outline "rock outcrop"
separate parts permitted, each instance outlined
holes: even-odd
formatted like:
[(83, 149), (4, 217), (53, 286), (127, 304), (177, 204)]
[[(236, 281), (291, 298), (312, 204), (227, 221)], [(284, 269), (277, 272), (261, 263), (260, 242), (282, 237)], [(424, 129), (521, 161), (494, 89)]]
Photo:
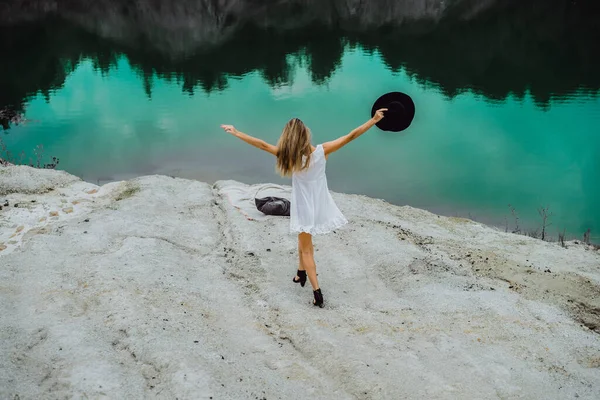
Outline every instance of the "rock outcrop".
[(311, 306), (311, 290), (290, 282), (297, 266), (297, 239), (288, 234), (289, 219), (280, 216), (252, 222), (229, 203), (227, 191), (245, 185), (228, 182), (213, 185), (161, 176), (148, 176), (98, 187), (62, 173), (14, 166), (0, 168), (0, 185), (6, 194), (0, 200), (9, 202), (0, 215), (0, 398), (216, 398), (363, 398), (461, 398), (596, 399), (600, 397), (600, 252), (576, 242), (567, 243), (567, 247), (506, 233), (467, 220), (443, 217), (408, 207), (399, 207), (362, 196), (333, 194), (351, 224), (331, 235), (315, 238), (317, 266), (327, 307), (320, 309)]

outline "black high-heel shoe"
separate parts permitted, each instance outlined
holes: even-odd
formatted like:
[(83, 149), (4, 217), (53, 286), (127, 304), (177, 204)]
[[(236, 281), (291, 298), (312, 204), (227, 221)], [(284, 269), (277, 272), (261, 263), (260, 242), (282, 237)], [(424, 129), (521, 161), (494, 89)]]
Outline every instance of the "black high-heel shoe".
[(297, 273), (298, 278), (299, 276), (299, 280), (296, 280), (296, 277), (293, 278), (293, 282), (296, 283), (300, 283), (302, 287), (304, 287), (307, 279), (306, 271), (304, 270), (298, 270)]
[(319, 289), (313, 291), (314, 297), (313, 305), (318, 306), (321, 308), (325, 307), (324, 306), (323, 302), (324, 302), (323, 298), (320, 287)]

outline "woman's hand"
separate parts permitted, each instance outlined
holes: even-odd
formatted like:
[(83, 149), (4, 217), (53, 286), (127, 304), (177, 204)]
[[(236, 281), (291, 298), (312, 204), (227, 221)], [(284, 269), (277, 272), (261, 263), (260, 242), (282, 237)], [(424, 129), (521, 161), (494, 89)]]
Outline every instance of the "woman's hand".
[(383, 119), (384, 117), (384, 112), (388, 110), (387, 108), (381, 108), (383, 109), (378, 109), (375, 113), (373, 117), (372, 117), (375, 122), (376, 123)]
[(238, 132), (234, 126), (232, 125), (221, 125), (221, 129), (222, 128), (228, 133), (234, 135)]

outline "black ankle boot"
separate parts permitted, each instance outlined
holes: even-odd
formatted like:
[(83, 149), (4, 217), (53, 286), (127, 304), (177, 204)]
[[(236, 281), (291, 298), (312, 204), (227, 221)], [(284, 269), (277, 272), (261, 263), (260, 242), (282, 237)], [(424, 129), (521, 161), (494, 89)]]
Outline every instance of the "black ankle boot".
[(296, 277), (293, 278), (293, 282), (298, 283), (300, 283), (302, 287), (304, 287), (307, 279), (306, 271), (304, 270), (298, 270), (297, 273), (299, 280), (296, 280)]
[(323, 298), (320, 287), (319, 289), (313, 291), (314, 297), (314, 298), (313, 304), (322, 308), (324, 307), (323, 300), (324, 302)]

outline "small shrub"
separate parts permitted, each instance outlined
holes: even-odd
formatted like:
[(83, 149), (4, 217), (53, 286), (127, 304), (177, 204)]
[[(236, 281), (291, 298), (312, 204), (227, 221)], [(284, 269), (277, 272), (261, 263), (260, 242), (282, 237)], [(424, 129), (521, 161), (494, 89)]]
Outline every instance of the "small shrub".
[(550, 224), (552, 223), (548, 223), (548, 218), (552, 217), (552, 213), (548, 213), (549, 207), (541, 207), (537, 209), (539, 214), (542, 219), (542, 223), (541, 240), (545, 240), (546, 236), (546, 228), (552, 225)]
[(13, 165), (27, 165), (31, 167), (43, 169), (56, 169), (60, 161), (57, 157), (52, 157), (50, 162), (47, 163), (43, 162), (44, 156), (44, 150), (43, 145), (39, 145), (33, 150), (36, 157), (35, 163), (30, 157), (29, 163), (25, 162), (26, 156), (25, 152), (21, 152), (18, 158), (15, 157), (10, 150), (8, 150), (6, 145), (0, 137), (0, 165), (4, 166)]
[(515, 229), (511, 232), (514, 233), (520, 233), (519, 220), (518, 214), (517, 214), (515, 209), (509, 203), (508, 207), (509, 207), (511, 211), (511, 215), (512, 215), (515, 221)]
[(586, 232), (584, 234), (583, 241), (586, 245), (590, 245), (590, 235), (591, 231), (589, 227)]
[(563, 232), (558, 231), (560, 232), (558, 233), (559, 241), (560, 245), (564, 248), (566, 248), (565, 239), (566, 233), (566, 229), (563, 229)]

